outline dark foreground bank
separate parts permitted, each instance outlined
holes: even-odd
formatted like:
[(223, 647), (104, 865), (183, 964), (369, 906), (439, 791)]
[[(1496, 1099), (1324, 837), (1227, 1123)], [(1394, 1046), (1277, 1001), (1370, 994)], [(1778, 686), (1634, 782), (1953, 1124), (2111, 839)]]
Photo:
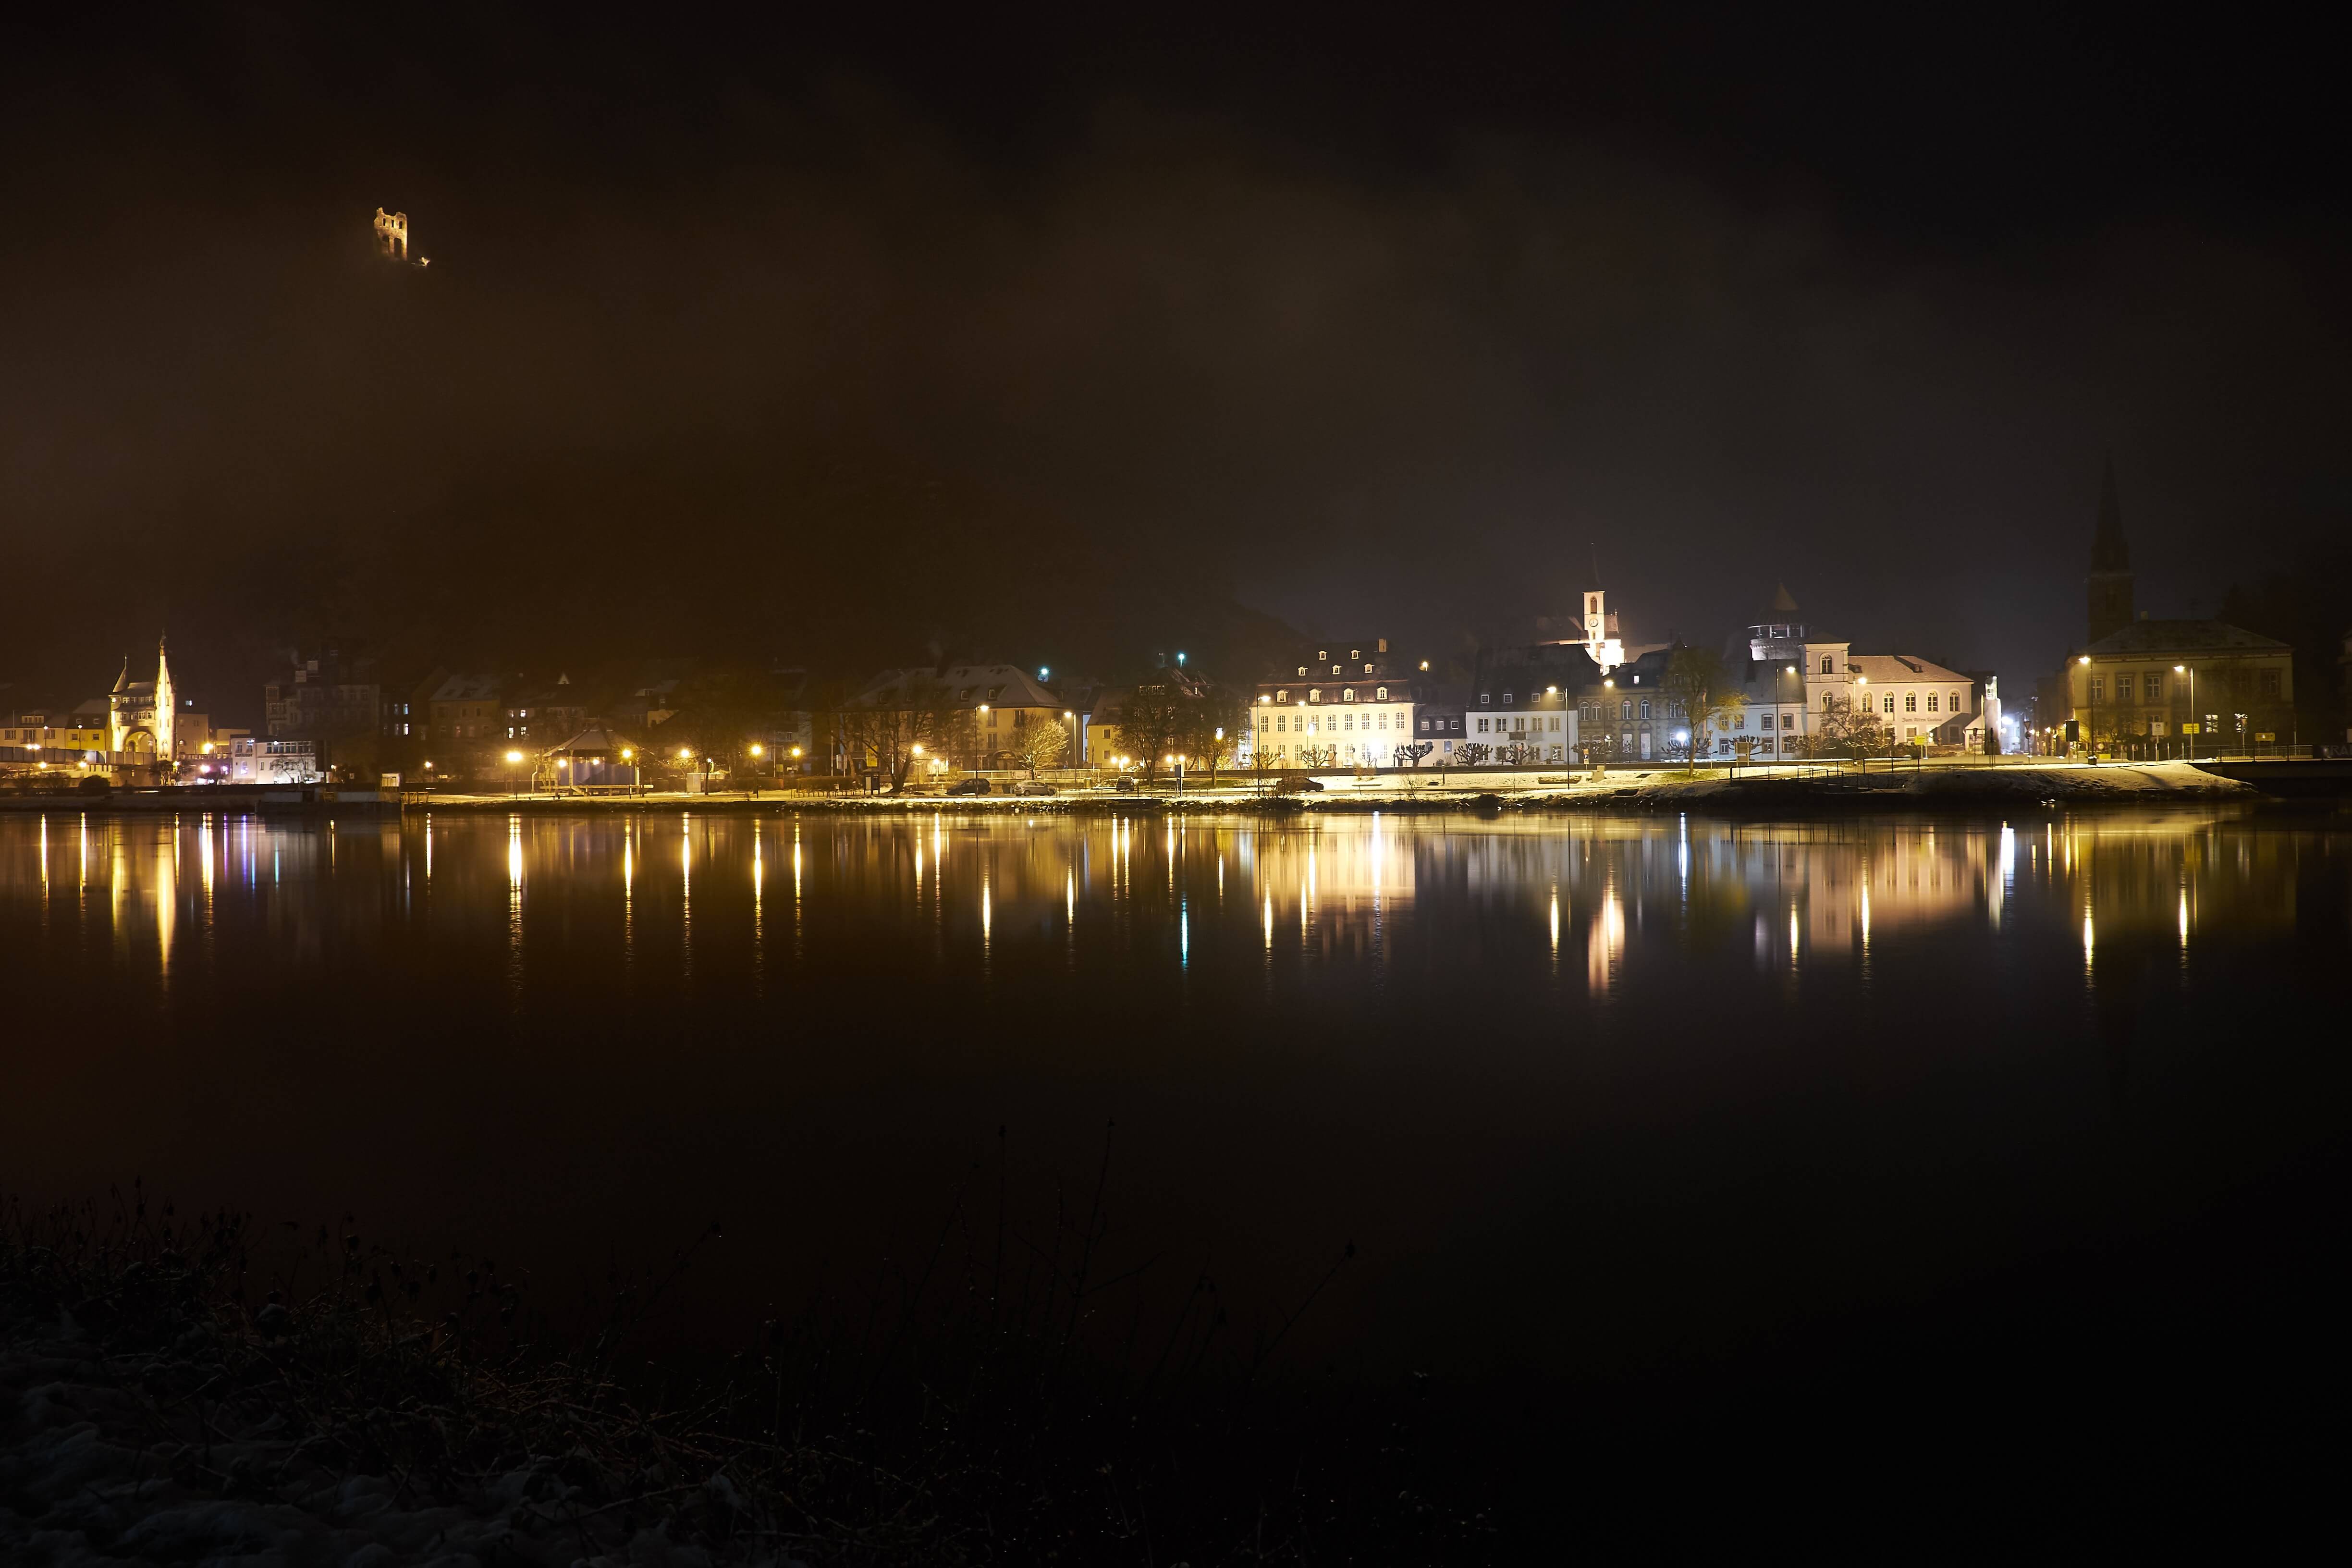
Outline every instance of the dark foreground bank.
[[(152, 1213), (135, 1197), (33, 1216), (13, 1213), (0, 1247), (0, 1559), (11, 1563), (857, 1563), (1497, 1561), (1497, 1527), (1475, 1502), (1415, 1489), (1433, 1479), (1460, 1494), (1461, 1472), (1422, 1448), (1415, 1393), (1306, 1385), (1276, 1367), (1277, 1344), (1237, 1347), (1204, 1279), (1161, 1342), (1114, 1373), (1079, 1332), (1097, 1294), (1076, 1228), (1011, 1300), (937, 1267), (866, 1300), (856, 1315), (814, 1310), (735, 1356), (645, 1362), (634, 1340), (661, 1279), (613, 1292), (590, 1332), (559, 1335), (487, 1259), (418, 1263), (326, 1229), (282, 1247), (238, 1215)], [(272, 1289), (258, 1263), (264, 1248), (300, 1262)]]
[[(1082, 1226), (1002, 1299), (973, 1256), (891, 1281), (847, 1313), (813, 1310), (732, 1357), (642, 1359), (633, 1339), (663, 1280), (611, 1294), (591, 1332), (558, 1335), (488, 1259), (400, 1260), (347, 1231), (262, 1238), (245, 1216), (149, 1212), (137, 1199), (9, 1216), (0, 1246), (0, 1560), (14, 1563), (1517, 1563), (1704, 1539), (1906, 1542), (1921, 1555), (1981, 1542), (2089, 1546), (2226, 1529), (2237, 1543), (2297, 1531), (2329, 1494), (2347, 1375), (2340, 1334), (2346, 1151), (2336, 1147), (2197, 1219), (2100, 1253), (2052, 1256), (1937, 1300), (1874, 1304), (1743, 1346), (1693, 1346), (1679, 1363), (1571, 1379), (1412, 1374), (1391, 1387), (1280, 1364), (1279, 1322), (1239, 1341), (1204, 1277), (1158, 1342), (1101, 1355), (1080, 1327), (1106, 1282), (1089, 1278)], [(302, 1259), (272, 1288), (259, 1254)]]

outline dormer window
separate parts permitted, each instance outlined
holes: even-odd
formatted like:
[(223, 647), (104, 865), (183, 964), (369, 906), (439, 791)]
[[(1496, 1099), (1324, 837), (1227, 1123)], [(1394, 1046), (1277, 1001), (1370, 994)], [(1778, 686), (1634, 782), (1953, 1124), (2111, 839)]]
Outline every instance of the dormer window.
[(1375, 700), (1387, 701), (1389, 695), (1389, 690), (1384, 685), (1376, 689), (1375, 695)]
[(1320, 661), (1326, 659), (1329, 657), (1328, 649), (1320, 649), (1318, 654), (1318, 660)]
[(1279, 704), (1287, 704), (1287, 694), (1286, 689), (1278, 689), (1275, 695), (1275, 701)]
[(1335, 662), (1331, 668), (1331, 671), (1335, 676), (1342, 673), (1342, 665)]
[(1320, 689), (1310, 689), (1307, 700), (1311, 703), (1319, 703), (1320, 698)]
[(1297, 673), (1298, 677), (1303, 678), (1307, 672), (1307, 667), (1302, 666), (1297, 668)]
[(1489, 693), (1482, 691), (1479, 696), (1479, 701), (1482, 706), (1489, 705), (1491, 701), (1491, 697)]
[(1374, 666), (1370, 662), (1366, 662), (1364, 666), (1364, 672), (1368, 675), (1373, 673)]
[(1503, 695), (1502, 701), (1504, 705), (1510, 705), (1513, 701), (1513, 693), (1509, 691), (1506, 691)]
[(1356, 699), (1356, 694), (1353, 688), (1347, 688), (1342, 690), (1342, 700), (1352, 703)]
[(1350, 660), (1360, 659), (1361, 657), (1360, 648), (1351, 650), (1349, 657)]

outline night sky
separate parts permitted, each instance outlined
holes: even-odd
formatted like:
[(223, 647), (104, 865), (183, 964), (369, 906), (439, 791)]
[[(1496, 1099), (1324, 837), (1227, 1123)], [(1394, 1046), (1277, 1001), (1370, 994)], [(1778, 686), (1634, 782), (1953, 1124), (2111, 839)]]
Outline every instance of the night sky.
[[(1167, 32), (1115, 31), (1091, 12), (722, 22), (712, 16), (391, 7), (137, 12), (1, 24), (0, 680), (81, 696), (168, 621), (183, 676), (232, 717), (292, 642), (401, 643), (511, 668), (667, 651), (879, 665), (941, 652), (1113, 670), (1162, 645), (1240, 648), (1257, 610), (1314, 631), (1455, 651), (1571, 609), (1594, 557), (1633, 637), (1720, 641), (1785, 579), (1817, 632), (2028, 680), (2082, 633), (2082, 578), (2105, 458), (2116, 461), (2144, 607), (2212, 612), (2231, 584), (2352, 533), (2343, 132), (2331, 49), (2281, 25), (1972, 9), (1931, 22), (1612, 8), (1514, 22), (1429, 7), (1289, 13), (1186, 8)], [(408, 212), (426, 270), (379, 262), (368, 227), (377, 205)]]

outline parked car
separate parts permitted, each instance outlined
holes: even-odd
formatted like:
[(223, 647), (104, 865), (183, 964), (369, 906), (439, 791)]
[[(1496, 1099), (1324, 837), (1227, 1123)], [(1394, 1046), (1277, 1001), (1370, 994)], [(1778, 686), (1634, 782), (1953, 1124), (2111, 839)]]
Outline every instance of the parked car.
[(1289, 795), (1322, 792), (1325, 787), (1318, 779), (1303, 774), (1294, 773), (1286, 775), (1276, 784), (1276, 795)]
[(1013, 794), (1024, 796), (1050, 796), (1058, 793), (1051, 784), (1039, 780), (1020, 781), (1014, 785)]
[(1137, 781), (1130, 777), (1121, 776), (1114, 781), (1112, 787), (1118, 793), (1131, 794), (1137, 791)]
[(945, 793), (950, 795), (984, 795), (992, 792), (989, 781), (982, 777), (973, 776), (957, 782), (950, 786)]

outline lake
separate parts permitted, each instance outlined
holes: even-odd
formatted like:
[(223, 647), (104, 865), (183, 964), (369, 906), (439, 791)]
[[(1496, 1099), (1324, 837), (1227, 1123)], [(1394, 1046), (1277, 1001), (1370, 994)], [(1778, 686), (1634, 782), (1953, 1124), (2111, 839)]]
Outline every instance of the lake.
[[(1921, 1321), (2033, 1310), (2045, 1288), (2114, 1297), (2228, 1255), (2252, 1284), (2342, 1233), (2335, 1188), (2349, 1104), (2340, 985), (2352, 946), (2352, 833), (2342, 817), (2233, 808), (1973, 819), (1910, 817), (1772, 823), (1612, 816), (1217, 818), (803, 815), (411, 816), (397, 819), (8, 814), (0, 817), (0, 1185), (37, 1202), (124, 1185), (311, 1225), (352, 1213), (360, 1230), (430, 1258), (459, 1245), (532, 1270), (543, 1296), (664, 1258), (716, 1218), (727, 1227), (680, 1296), (676, 1332), (725, 1339), (823, 1284), (843, 1289), (928, 1256), (957, 1207), (1031, 1235), (1103, 1193), (1110, 1253), (1179, 1293), (1207, 1270), (1239, 1319), (1289, 1313), (1348, 1243), (1358, 1252), (1298, 1332), (1304, 1353), (1379, 1368), (1486, 1363), (1606, 1379)], [(2315, 1231), (2273, 1247), (2236, 1220), (2248, 1206)]]

